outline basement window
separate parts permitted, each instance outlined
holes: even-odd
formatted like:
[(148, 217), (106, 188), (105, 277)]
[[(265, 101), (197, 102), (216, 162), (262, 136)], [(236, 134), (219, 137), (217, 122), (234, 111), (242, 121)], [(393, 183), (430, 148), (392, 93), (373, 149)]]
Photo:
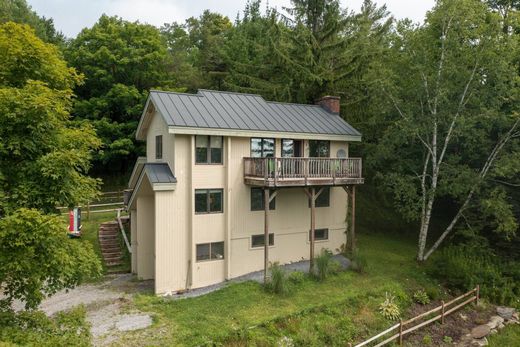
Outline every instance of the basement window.
[[(263, 211), (264, 209), (264, 189), (260, 188), (251, 188), (251, 211)], [(276, 198), (273, 198), (269, 204), (269, 209), (271, 210), (275, 210), (276, 204)], [(270, 194), (272, 194), (274, 190), (270, 190)]]
[(203, 261), (224, 259), (224, 242), (215, 242), (211, 243), (197, 244), (196, 247), (196, 258), (197, 262)]
[(155, 137), (155, 158), (158, 159), (162, 159), (163, 157), (163, 142), (162, 135), (159, 135)]
[(223, 136), (209, 136), (197, 135), (195, 138), (195, 150), (196, 164), (223, 164)]
[(223, 189), (196, 189), (195, 192), (195, 213), (199, 214), (214, 213), (223, 213)]
[[(265, 239), (265, 235), (263, 234), (259, 234), (257, 235), (252, 235), (251, 242), (251, 247), (254, 248), (263, 247), (265, 243), (264, 241)], [(268, 239), (269, 237), (269, 246), (273, 246), (274, 244), (274, 235), (273, 233), (269, 233)]]
[[(323, 229), (315, 229), (314, 236), (315, 234), (315, 241), (329, 240), (329, 230), (325, 228), (321, 228)], [(310, 230), (309, 233), (309, 240), (310, 242), (311, 235)]]

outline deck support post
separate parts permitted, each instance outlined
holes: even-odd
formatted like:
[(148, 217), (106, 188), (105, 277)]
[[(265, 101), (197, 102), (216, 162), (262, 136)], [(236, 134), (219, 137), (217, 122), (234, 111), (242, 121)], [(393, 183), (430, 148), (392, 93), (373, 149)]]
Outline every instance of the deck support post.
[(323, 191), (324, 189), (322, 186), (317, 193), (315, 187), (311, 187), (309, 191), (308, 187), (303, 190), (307, 195), (310, 201), (311, 210), (310, 231), (310, 257), (309, 262), (310, 266), (309, 269), (309, 273), (312, 274), (314, 269), (314, 255), (315, 233), (315, 204), (316, 200)]
[(269, 257), (268, 251), (269, 243), (269, 217), (268, 215), (270, 202), (275, 198), (277, 194), (276, 190), (271, 194), (269, 188), (265, 188), (264, 191), (264, 284), (268, 283), (267, 282), (267, 276)]

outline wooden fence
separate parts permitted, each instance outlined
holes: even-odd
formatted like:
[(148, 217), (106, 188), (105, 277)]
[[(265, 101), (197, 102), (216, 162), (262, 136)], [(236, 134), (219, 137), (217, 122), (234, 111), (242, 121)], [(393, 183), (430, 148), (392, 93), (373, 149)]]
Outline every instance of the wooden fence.
[[(373, 343), (391, 333), (394, 334), (373, 346), (374, 347), (378, 347), (383, 346), (397, 339), (402, 346), (404, 336), (414, 331), (439, 320), (444, 324), (445, 317), (474, 301), (478, 304), (479, 298), (480, 300), (479, 285), (476, 288), (454, 299), (447, 302), (442, 301), (440, 306), (437, 307), (405, 321), (401, 320), (399, 323), (376, 335), (354, 346), (357, 347), (367, 346), (368, 344)], [(409, 326), (410, 324), (424, 319), (428, 319), (410, 327)], [(432, 317), (430, 317), (436, 313), (438, 314)], [(349, 344), (350, 347), (353, 345)]]
[[(89, 219), (91, 213), (116, 212), (124, 206), (124, 191), (114, 191), (112, 192), (103, 192), (96, 200), (88, 202), (85, 206), (77, 206), (82, 208), (82, 214), (86, 212), (86, 218)], [(68, 207), (57, 207), (64, 214), (68, 213)]]

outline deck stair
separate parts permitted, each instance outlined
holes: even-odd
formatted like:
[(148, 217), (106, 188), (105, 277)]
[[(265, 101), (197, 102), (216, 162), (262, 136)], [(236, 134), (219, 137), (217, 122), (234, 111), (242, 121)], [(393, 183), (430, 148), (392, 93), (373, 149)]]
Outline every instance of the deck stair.
[(119, 226), (116, 221), (109, 221), (101, 224), (99, 230), (98, 237), (101, 250), (106, 267), (110, 270), (110, 268), (119, 266), (123, 264), (123, 252), (119, 232), (120, 234)]

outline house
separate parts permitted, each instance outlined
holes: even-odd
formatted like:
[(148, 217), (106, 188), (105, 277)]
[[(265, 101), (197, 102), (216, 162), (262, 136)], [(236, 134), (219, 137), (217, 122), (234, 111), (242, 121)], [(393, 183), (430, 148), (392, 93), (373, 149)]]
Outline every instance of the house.
[(317, 105), (310, 105), (270, 102), (258, 95), (202, 90), (195, 95), (151, 90), (137, 129), (136, 138), (146, 142), (146, 157), (138, 159), (129, 182), (129, 197), (127, 203), (131, 224), (132, 270), (141, 279), (154, 279), (156, 294), (170, 293), (211, 285), (255, 271), (265, 269), (272, 260), (285, 263), (312, 258), (324, 247), (334, 252), (347, 242), (347, 208), (354, 209), (355, 185), (363, 183), (360, 158), (349, 158), (349, 142), (361, 141), (361, 134), (339, 117), (339, 98), (327, 96), (318, 101)]

